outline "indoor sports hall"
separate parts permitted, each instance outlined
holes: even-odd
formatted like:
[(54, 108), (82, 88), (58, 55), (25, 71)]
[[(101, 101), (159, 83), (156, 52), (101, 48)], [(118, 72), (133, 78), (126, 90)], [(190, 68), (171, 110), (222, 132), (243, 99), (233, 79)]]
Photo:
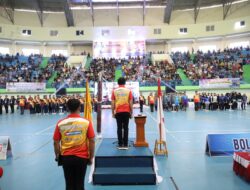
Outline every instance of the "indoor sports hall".
[(138, 190), (250, 190), (250, 33), (250, 0), (82, 0), (0, 0), (0, 190), (123, 190), (127, 189)]

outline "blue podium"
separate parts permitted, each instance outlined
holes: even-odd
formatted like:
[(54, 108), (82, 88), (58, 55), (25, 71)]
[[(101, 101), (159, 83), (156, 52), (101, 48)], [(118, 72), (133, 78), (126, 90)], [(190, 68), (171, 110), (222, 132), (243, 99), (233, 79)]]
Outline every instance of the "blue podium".
[(93, 184), (98, 185), (156, 185), (156, 175), (154, 170), (154, 166), (153, 155), (151, 151), (148, 147), (131, 147), (127, 150), (120, 150), (116, 148), (116, 143), (117, 139), (103, 139), (101, 144), (97, 151), (95, 158), (95, 168), (93, 176)]

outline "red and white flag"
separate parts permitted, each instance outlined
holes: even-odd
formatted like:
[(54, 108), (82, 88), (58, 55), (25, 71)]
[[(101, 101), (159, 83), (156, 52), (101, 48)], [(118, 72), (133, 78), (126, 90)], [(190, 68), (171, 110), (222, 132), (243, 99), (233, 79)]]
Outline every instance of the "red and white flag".
[(157, 118), (159, 128), (160, 138), (161, 141), (165, 141), (166, 143), (166, 131), (164, 119), (163, 107), (162, 100), (161, 83), (160, 77), (158, 80), (158, 101)]

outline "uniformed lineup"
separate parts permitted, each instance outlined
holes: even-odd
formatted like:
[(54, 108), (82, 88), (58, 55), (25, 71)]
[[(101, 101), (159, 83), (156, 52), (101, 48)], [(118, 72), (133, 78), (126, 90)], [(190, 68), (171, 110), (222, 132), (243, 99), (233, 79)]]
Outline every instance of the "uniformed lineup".
[[(79, 99), (81, 104), (81, 114), (82, 112), (83, 114), (84, 110), (85, 97), (80, 95), (69, 95), (65, 96), (57, 97), (54, 95), (47, 95), (39, 96), (41, 95), (36, 95), (33, 97), (30, 95), (27, 97), (23, 95), (22, 96), (18, 95), (16, 97), (14, 96), (9, 97), (8, 95), (4, 96), (5, 97), (0, 96), (0, 115), (1, 115), (5, 112), (6, 114), (15, 112), (15, 106), (19, 111), (20, 109), (20, 114), (23, 115), (25, 111), (25, 110), (29, 110), (30, 114), (52, 114), (63, 113), (67, 112), (67, 109), (66, 104), (69, 99), (74, 98)], [(97, 97), (96, 99), (95, 97), (91, 99), (94, 110), (95, 112), (97, 109)]]

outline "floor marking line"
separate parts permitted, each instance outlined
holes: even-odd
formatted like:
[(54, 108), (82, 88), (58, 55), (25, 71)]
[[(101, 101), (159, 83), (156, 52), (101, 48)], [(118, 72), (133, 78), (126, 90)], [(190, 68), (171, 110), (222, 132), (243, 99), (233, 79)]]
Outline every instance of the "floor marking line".
[(35, 135), (38, 135), (56, 126), (56, 124), (54, 124), (44, 129), (40, 130), (36, 132), (35, 131)]
[(17, 160), (21, 158), (33, 155), (33, 154), (41, 149), (47, 145), (53, 140), (51, 139), (47, 141), (40, 146), (36, 148), (36, 149), (29, 153), (25, 154), (22, 156), (23, 155), (16, 156), (14, 160)]
[(170, 179), (174, 186), (176, 190), (180, 190), (179, 189), (177, 185), (176, 182), (175, 182), (173, 177), (170, 177)]
[[(166, 131), (166, 134), (169, 134), (177, 143), (181, 143), (181, 141), (173, 135), (174, 134), (169, 133), (169, 131), (166, 126), (165, 127)], [(151, 119), (157, 123), (158, 123), (157, 119), (152, 116), (148, 111), (144, 112), (147, 114), (145, 115), (148, 115)], [(164, 124), (165, 125), (165, 122)]]
[[(34, 137), (35, 136), (42, 135), (43, 133), (56, 126), (56, 124), (52, 125), (46, 128), (30, 134), (31, 135), (28, 135), (24, 138), (18, 141), (14, 142), (13, 141), (13, 145), (15, 145), (19, 143), (22, 143)], [(50, 133), (45, 133), (48, 134)]]

